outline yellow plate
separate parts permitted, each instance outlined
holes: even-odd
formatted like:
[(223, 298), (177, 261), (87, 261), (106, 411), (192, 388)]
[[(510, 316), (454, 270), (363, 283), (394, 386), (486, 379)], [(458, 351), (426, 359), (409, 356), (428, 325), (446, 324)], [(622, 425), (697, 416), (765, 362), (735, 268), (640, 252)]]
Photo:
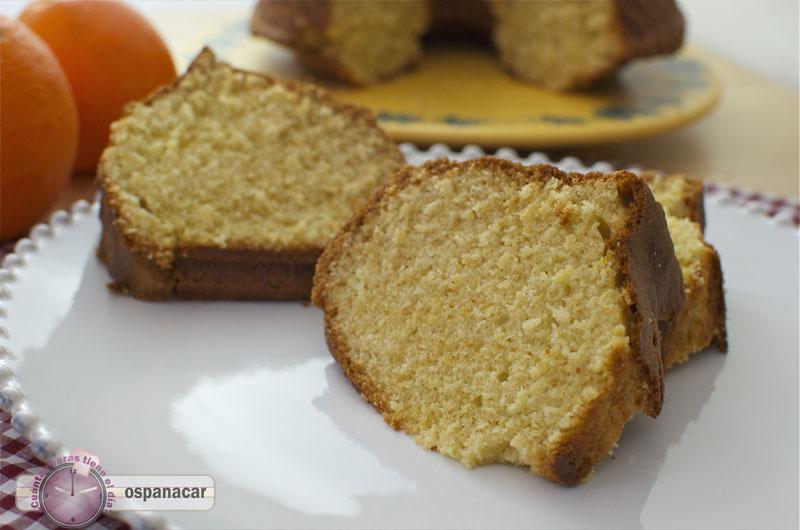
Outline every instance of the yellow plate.
[[(572, 93), (553, 92), (519, 81), (503, 70), (489, 47), (439, 44), (426, 49), (425, 59), (418, 68), (381, 84), (364, 88), (347, 87), (310, 77), (286, 49), (249, 35), (246, 24), (239, 20), (222, 27), (204, 39), (220, 56), (238, 66), (267, 72), (277, 77), (313, 81), (326, 87), (342, 99), (367, 106), (375, 112), (382, 126), (397, 140), (426, 144), (440, 142), (451, 145), (476, 144), (487, 146), (507, 146), (534, 148), (613, 142), (654, 135), (684, 126), (710, 111), (719, 98), (719, 85), (710, 70), (689, 51), (676, 56), (638, 61), (628, 66), (613, 80), (591, 91)], [(186, 50), (187, 58), (197, 53), (197, 45)]]

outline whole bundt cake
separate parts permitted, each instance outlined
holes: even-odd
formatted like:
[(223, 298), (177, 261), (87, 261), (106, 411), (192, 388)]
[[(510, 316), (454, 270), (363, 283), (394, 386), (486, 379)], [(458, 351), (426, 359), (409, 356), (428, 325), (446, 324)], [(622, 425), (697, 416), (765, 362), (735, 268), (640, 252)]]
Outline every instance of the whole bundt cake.
[(413, 66), (422, 56), (421, 37), (432, 34), (490, 36), (502, 65), (521, 79), (556, 90), (568, 90), (586, 88), (605, 78), (631, 59), (674, 52), (681, 46), (685, 22), (673, 0), (395, 0), (381, 1), (357, 0), (260, 0), (252, 18), (252, 32), (291, 47), (311, 70), (352, 84), (371, 84)]

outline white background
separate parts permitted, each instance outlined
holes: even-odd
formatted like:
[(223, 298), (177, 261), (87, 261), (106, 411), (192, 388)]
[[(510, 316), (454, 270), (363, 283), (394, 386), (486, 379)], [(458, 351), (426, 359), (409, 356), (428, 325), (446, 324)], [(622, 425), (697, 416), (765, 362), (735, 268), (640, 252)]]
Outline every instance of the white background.
[(679, 4), (687, 18), (689, 42), (718, 53), (787, 86), (798, 88), (798, 74), (799, 4), (796, 0), (679, 0)]

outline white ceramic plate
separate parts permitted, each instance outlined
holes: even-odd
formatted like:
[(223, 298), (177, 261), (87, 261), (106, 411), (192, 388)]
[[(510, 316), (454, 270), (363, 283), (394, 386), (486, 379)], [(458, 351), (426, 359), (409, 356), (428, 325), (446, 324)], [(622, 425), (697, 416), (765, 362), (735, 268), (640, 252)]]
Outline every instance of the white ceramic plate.
[[(34, 449), (41, 455), (76, 446), (98, 455), (111, 474), (212, 474), (216, 481), (216, 506), (209, 512), (158, 512), (174, 525), (189, 528), (343, 527), (552, 528), (796, 527), (798, 514), (798, 232), (790, 224), (765, 217), (721, 190), (707, 198), (708, 237), (721, 253), (726, 282), (730, 347), (728, 356), (708, 350), (667, 375), (665, 409), (656, 421), (640, 415), (628, 424), (614, 458), (604, 461), (588, 486), (562, 488), (512, 466), (492, 465), (469, 471), (446, 457), (418, 448), (411, 438), (390, 429), (373, 409), (362, 401), (327, 353), (320, 310), (298, 303), (142, 302), (108, 292), (108, 276), (93, 254), (100, 229), (95, 206), (78, 204), (74, 214), (59, 213), (50, 227), (42, 226), (7, 259), (0, 281), (5, 316), (0, 401), (14, 413), (13, 425), (34, 439)], [(443, 154), (466, 158), (481, 153), (476, 147), (454, 155), (440, 145), (423, 154), (406, 145), (404, 149), (411, 162)], [(576, 159), (564, 159), (562, 167), (581, 169)], [(513, 151), (503, 150), (499, 154), (514, 159)], [(535, 154), (527, 162), (544, 160)]]

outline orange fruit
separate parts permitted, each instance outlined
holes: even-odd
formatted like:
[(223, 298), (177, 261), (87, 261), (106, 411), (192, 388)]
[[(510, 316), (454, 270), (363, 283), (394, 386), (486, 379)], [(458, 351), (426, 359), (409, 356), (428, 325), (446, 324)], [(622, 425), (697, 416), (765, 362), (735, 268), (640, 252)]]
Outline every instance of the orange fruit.
[(110, 124), (119, 117), (126, 102), (143, 98), (157, 87), (173, 80), (176, 74), (170, 53), (159, 35), (149, 22), (131, 7), (119, 1), (79, 0), (36, 0), (26, 7), (19, 18), (44, 40), (57, 56), (70, 82), (78, 107), (81, 131), (76, 166), (77, 171), (94, 171), (101, 153), (107, 144)]
[(0, 240), (21, 236), (50, 210), (68, 182), (72, 169), (78, 142), (78, 119), (76, 107), (67, 78), (54, 54), (40, 38), (20, 22), (0, 16), (0, 149)]

